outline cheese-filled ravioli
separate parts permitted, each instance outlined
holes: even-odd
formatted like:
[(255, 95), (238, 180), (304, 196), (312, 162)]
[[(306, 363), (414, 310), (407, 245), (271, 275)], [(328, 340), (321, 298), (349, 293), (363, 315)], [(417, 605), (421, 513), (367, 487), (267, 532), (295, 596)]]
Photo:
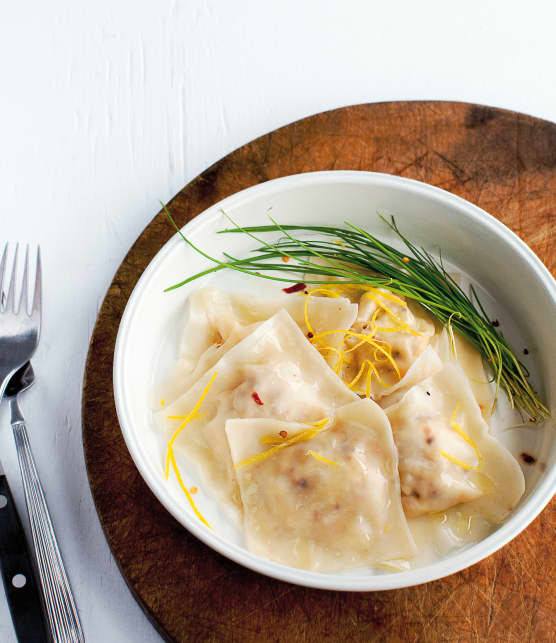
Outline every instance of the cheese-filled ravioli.
[(485, 511), (498, 513), (492, 520), (499, 520), (514, 508), (524, 491), (524, 478), (517, 461), (496, 439), (489, 435), (488, 428), (463, 370), (454, 362), (448, 362), (435, 375), (420, 382), (407, 391), (400, 401), (386, 409), (398, 451), (402, 501), (407, 516), (415, 516), (444, 510), (457, 504), (469, 502), (488, 495)]
[[(168, 404), (189, 388), (231, 348), (248, 335), (261, 323), (267, 320), (283, 308), (287, 311), (309, 341), (310, 336), (333, 330), (350, 328), (357, 315), (357, 305), (342, 297), (333, 298), (311, 297), (308, 301), (298, 293), (290, 294), (278, 293), (271, 297), (252, 296), (244, 293), (232, 293), (212, 288), (205, 288), (192, 292), (188, 299), (187, 319), (182, 335), (178, 363), (152, 397), (152, 406), (156, 408), (162, 398)], [(321, 352), (329, 364), (334, 365), (337, 360), (338, 350), (343, 338), (341, 333), (335, 333), (327, 338), (326, 349)]]
[(331, 423), (322, 422), (313, 426), (270, 419), (229, 420), (226, 424), (226, 432), (240, 488), (244, 511), (244, 527), (247, 546), (252, 552), (290, 566), (317, 571), (329, 571), (370, 565), (388, 560), (411, 557), (416, 551), (401, 505), (396, 451), (388, 421), (383, 411), (372, 400), (360, 400), (338, 409)]
[[(278, 417), (288, 421), (312, 422), (332, 414), (334, 409), (358, 398), (332, 371), (319, 353), (306, 339), (300, 329), (285, 310), (281, 310), (225, 353), (222, 358), (185, 393), (155, 415), (159, 427), (170, 437), (185, 422), (183, 429), (176, 437), (172, 448), (183, 451), (200, 465), (201, 473), (216, 495), (240, 505), (240, 501), (224, 429), (226, 420), (230, 418), (267, 417)], [(188, 417), (202, 397), (202, 405), (192, 417)]]

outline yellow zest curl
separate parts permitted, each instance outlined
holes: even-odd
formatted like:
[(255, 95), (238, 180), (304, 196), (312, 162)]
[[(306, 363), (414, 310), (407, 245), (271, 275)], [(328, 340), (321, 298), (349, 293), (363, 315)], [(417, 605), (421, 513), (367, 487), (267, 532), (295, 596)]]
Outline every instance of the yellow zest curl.
[(458, 410), (464, 406), (463, 404), (459, 404), (453, 412), (451, 420), (450, 425), (474, 450), (476, 454), (479, 463), (477, 469), (480, 468), (481, 463), (483, 458), (475, 442), (455, 421)]
[(385, 304), (380, 300), (379, 296), (381, 297), (385, 294), (380, 291), (378, 296), (369, 291), (362, 296), (370, 298), (373, 301), (389, 315), (393, 320), (397, 322), (404, 331), (416, 336), (421, 336), (421, 334), (415, 331), (407, 324), (402, 320)]
[(407, 302), (394, 295), (393, 293), (387, 292), (382, 291), (371, 287), (369, 291), (374, 293), (379, 296), (387, 300), (394, 302), (403, 307), (407, 307)]
[[(401, 373), (394, 359), (378, 342), (378, 340), (373, 340), (372, 336), (353, 332), (354, 331), (336, 330), (331, 330), (315, 335), (314, 339), (331, 334), (340, 333), (358, 338), (366, 342), (375, 347), (379, 352), (383, 354), (392, 365), (399, 379), (401, 379)], [(388, 344), (382, 341), (379, 343)]]
[(169, 474), (170, 456), (174, 442), (178, 436), (185, 427), (196, 415), (199, 408), (207, 394), (218, 372), (214, 372), (196, 404), (195, 405), (190, 413), (185, 417), (183, 422), (174, 433), (170, 439), (168, 445), (165, 473), (166, 479), (168, 479)]
[(195, 514), (199, 519), (203, 523), (209, 528), (212, 529), (211, 525), (209, 524), (197, 508), (189, 491), (185, 485), (182, 479), (174, 457), (173, 449), (169, 446), (168, 456), (174, 472), (179, 485), (183, 491), (193, 510)]
[(203, 524), (212, 529), (210, 525), (198, 510), (189, 491), (183, 481), (176, 462), (173, 450), (173, 443), (179, 434), (192, 419), (201, 416), (197, 413), (200, 406), (217, 374), (215, 371), (206, 386), (197, 402), (190, 413), (186, 416), (168, 416), (169, 419), (184, 419), (184, 421), (172, 436), (168, 444), (167, 451), (165, 471), (165, 477), (167, 481), (169, 477), (169, 470), (171, 465), (179, 485), (186, 497), (195, 514)]
[(338, 466), (339, 463), (336, 462), (328, 459), (322, 456), (311, 450), (306, 451), (306, 455), (310, 455), (314, 457), (316, 459), (328, 465), (334, 466)]
[[(251, 457), (235, 465), (235, 469), (248, 465), (258, 463), (260, 462), (284, 448), (298, 442), (305, 441), (310, 439), (319, 433), (329, 424), (330, 418), (326, 418), (314, 424), (312, 429), (308, 429), (289, 439), (277, 445), (271, 447), (271, 448), (264, 452)], [(275, 441), (276, 441), (276, 435), (263, 437), (260, 441), (264, 443), (268, 443), (268, 437)]]
[(455, 458), (448, 454), (440, 450), (440, 454), (447, 459), (457, 465), (467, 470), (473, 470), (476, 468), (456, 458)]
[(467, 470), (472, 470), (477, 471), (480, 469), (483, 457), (474, 441), (455, 421), (457, 413), (464, 405), (463, 404), (459, 404), (454, 411), (451, 418), (450, 425), (458, 434), (466, 442), (474, 449), (478, 460), (478, 464), (476, 467), (463, 462), (441, 451), (440, 452), (441, 455), (449, 460)]

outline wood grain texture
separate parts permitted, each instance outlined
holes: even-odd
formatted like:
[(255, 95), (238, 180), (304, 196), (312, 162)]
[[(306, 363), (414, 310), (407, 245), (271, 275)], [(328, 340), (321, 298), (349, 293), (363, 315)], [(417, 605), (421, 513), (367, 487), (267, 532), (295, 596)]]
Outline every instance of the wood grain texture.
[[(131, 589), (165, 639), (180, 641), (338, 641), (554, 641), (556, 626), (555, 501), (520, 536), (490, 558), (446, 579), (409, 589), (369, 593), (343, 593), (307, 589), (272, 580), (249, 571), (220, 556), (194, 538), (169, 515), (148, 489), (130, 458), (117, 421), (112, 390), (112, 361), (117, 328), (127, 300), (146, 265), (173, 233), (160, 213), (141, 235), (123, 261), (107, 293), (92, 336), (83, 389), (83, 441), (91, 489), (109, 545)], [(553, 273), (556, 268), (556, 124), (511, 112), (462, 103), (434, 102), (399, 102), (354, 106), (320, 114), (286, 126), (245, 145), (213, 165), (183, 189), (168, 205), (180, 226), (227, 195), (269, 179), (307, 171), (340, 169), (379, 171), (425, 181), (466, 198), (496, 216), (527, 242)]]

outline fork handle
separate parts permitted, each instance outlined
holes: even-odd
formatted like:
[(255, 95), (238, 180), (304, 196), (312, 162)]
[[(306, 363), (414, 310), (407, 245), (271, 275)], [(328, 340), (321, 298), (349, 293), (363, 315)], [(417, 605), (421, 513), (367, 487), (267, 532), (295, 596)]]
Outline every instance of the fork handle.
[(85, 641), (76, 606), (56, 538), (53, 526), (28, 439), (25, 422), (15, 398), (11, 398), (12, 424), (23, 483), (32, 536), (36, 554), (39, 577), (43, 591), (47, 615), (55, 643), (81, 643)]

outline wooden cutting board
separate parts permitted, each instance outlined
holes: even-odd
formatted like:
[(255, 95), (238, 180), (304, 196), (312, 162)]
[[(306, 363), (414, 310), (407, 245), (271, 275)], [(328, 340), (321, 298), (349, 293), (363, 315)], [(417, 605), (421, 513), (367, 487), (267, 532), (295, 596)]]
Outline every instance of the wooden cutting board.
[[(408, 589), (370, 593), (345, 593), (307, 589), (276, 581), (244, 569), (209, 549), (180, 526), (154, 497), (138, 473), (127, 450), (117, 420), (112, 391), (112, 360), (118, 325), (129, 295), (147, 264), (174, 232), (160, 212), (138, 238), (119, 268), (105, 298), (91, 339), (83, 390), (83, 440), (89, 480), (96, 507), (109, 544), (130, 589), (163, 637), (178, 641), (472, 641), (548, 641), (556, 638), (555, 501), (518, 538), (488, 559), (446, 579)], [(368, 170), (405, 176), (441, 187), (473, 202), (498, 218), (526, 241), (553, 273), (556, 267), (556, 125), (521, 114), (470, 104), (443, 102), (395, 102), (348, 107), (313, 116), (267, 134), (224, 157), (189, 184), (169, 204), (180, 226), (214, 203), (239, 190), (276, 177), (315, 170)]]

